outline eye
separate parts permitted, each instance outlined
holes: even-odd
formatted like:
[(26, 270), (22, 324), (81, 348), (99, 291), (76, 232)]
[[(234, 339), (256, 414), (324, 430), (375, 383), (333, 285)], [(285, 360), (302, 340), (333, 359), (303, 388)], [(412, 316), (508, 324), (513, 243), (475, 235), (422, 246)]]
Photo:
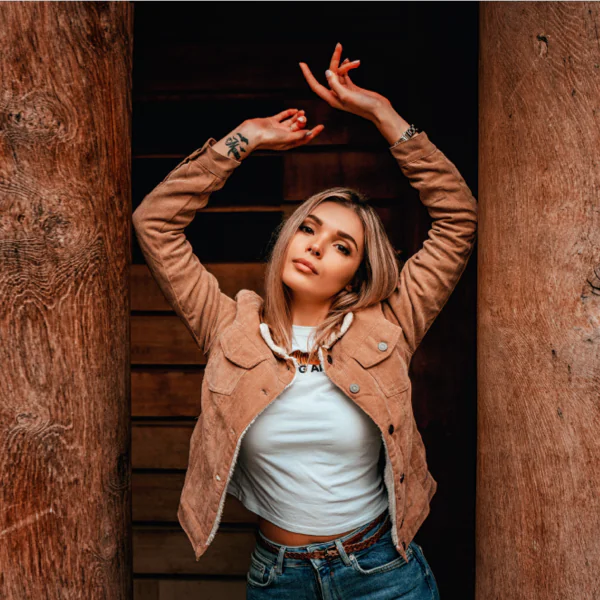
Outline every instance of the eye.
[[(342, 249), (341, 250), (342, 253), (347, 256), (350, 255), (351, 251), (348, 248), (341, 244), (337, 244), (335, 245)], [(313, 233), (313, 232), (312, 228), (304, 224), (303, 224), (299, 226), (299, 230), (303, 231), (308, 230), (308, 232)]]

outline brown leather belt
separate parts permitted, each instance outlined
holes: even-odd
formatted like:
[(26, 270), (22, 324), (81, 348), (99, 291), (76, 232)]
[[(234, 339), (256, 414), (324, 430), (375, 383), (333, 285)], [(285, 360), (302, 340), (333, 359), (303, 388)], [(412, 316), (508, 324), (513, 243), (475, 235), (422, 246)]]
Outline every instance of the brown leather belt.
[[(372, 545), (387, 531), (391, 528), (391, 522), (389, 518), (389, 513), (386, 511), (371, 523), (366, 529), (361, 531), (344, 541), (342, 545), (348, 554), (364, 549)], [(309, 559), (314, 558), (335, 558), (339, 556), (339, 552), (334, 542), (333, 544), (323, 550), (308, 552), (285, 551), (284, 557)], [(279, 547), (275, 546), (260, 536), (257, 531), (256, 537), (259, 545), (277, 554), (279, 551)], [(383, 521), (384, 523), (381, 528), (372, 536), (359, 542), (357, 542), (361, 537)]]

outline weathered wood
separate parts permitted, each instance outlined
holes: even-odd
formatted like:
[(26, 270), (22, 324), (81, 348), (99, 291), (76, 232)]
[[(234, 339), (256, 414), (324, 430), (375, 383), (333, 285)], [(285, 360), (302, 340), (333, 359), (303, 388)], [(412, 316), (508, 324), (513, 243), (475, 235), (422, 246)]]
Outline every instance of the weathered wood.
[(129, 403), (129, 287), (131, 115), (133, 3), (49, 3), (7, 2), (1, 4), (0, 78), (3, 82), (0, 147), (2, 168), (0, 192), (0, 289), (1, 369), (0, 392), (0, 480), (0, 598), (14, 599), (128, 599), (131, 589)]
[(234, 578), (228, 576), (212, 579), (198, 579), (194, 578), (177, 580), (169, 577), (164, 579), (143, 577), (138, 579), (134, 579), (134, 600), (176, 600), (189, 599), (216, 600), (246, 600), (246, 577), (241, 575)]
[[(399, 189), (405, 182), (400, 170), (384, 143), (382, 152), (368, 152), (354, 151), (286, 154), (284, 160), (284, 180), (283, 197), (285, 201), (302, 201), (325, 188), (342, 185), (359, 189), (371, 197), (382, 199), (398, 199)], [(374, 176), (374, 173), (385, 172), (385, 176), (380, 177)]]
[(600, 417), (598, 400), (600, 387), (600, 297), (591, 282), (600, 270), (599, 137), (600, 57), (599, 47), (600, 7), (597, 3), (501, 3), (480, 3), (480, 198), (478, 321), (478, 373), (477, 558), (476, 597), (480, 599), (560, 599), (595, 600), (600, 597)]
[[(240, 289), (250, 289), (256, 291), (259, 295), (264, 296), (264, 276), (266, 263), (205, 263), (206, 269), (218, 279), (221, 291), (233, 299)], [(131, 311), (172, 311), (172, 307), (168, 303), (146, 265), (131, 265)]]
[(190, 332), (179, 317), (174, 315), (147, 316), (143, 315), (131, 317), (131, 365), (156, 364), (166, 365), (170, 364), (189, 365), (193, 364), (200, 365), (206, 363), (206, 358), (200, 350)]
[[(133, 521), (138, 522), (177, 522), (177, 508), (183, 486), (185, 473), (183, 471), (174, 473), (170, 472), (134, 472), (132, 480), (133, 504)], [(235, 497), (227, 494), (221, 523), (257, 524), (257, 516), (250, 511)]]
[(196, 561), (189, 547), (189, 541), (180, 526), (165, 526), (139, 525), (133, 532), (134, 560), (134, 573), (179, 574), (228, 575), (237, 576), (245, 575), (249, 566), (250, 555), (255, 545), (255, 528), (221, 528), (200, 562)]
[(201, 398), (200, 393), (203, 377), (203, 367), (194, 367), (182, 369), (177, 369), (170, 367), (147, 368), (141, 367), (135, 367), (131, 373), (131, 417), (197, 417), (201, 410)]

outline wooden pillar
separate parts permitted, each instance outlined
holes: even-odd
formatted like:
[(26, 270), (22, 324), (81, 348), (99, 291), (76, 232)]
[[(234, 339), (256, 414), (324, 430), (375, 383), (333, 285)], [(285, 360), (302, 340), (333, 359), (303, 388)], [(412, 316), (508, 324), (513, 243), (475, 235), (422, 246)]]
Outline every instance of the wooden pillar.
[(600, 595), (600, 175), (600, 6), (596, 3), (502, 2), (480, 4), (480, 123), (479, 188), (480, 212), (478, 266), (478, 437), (476, 541), (476, 599), (598, 599)]
[(0, 597), (13, 599), (118, 599), (131, 597), (130, 488), (129, 322), (131, 87), (133, 7), (131, 3), (90, 2), (56, 3), (1, 2), (0, 166)]

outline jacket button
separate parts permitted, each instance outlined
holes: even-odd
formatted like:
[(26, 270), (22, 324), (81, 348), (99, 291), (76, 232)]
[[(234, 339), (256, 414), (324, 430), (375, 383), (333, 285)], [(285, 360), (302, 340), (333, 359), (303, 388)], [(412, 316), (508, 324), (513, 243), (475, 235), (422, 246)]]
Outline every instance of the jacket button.
[(402, 483), (404, 481), (405, 475), (403, 472), (400, 477), (400, 483)]
[(221, 481), (221, 479), (219, 475), (217, 473), (216, 475), (216, 479), (219, 481)]
[(392, 434), (394, 430), (394, 428), (393, 424), (390, 424), (388, 430), (389, 434)]
[(384, 351), (387, 350), (388, 346), (387, 343), (383, 342), (381, 342), (378, 344), (378, 348), (380, 351)]
[(332, 364), (333, 362), (333, 357), (332, 359), (331, 355), (327, 355), (327, 360), (329, 364)]
[(349, 388), (351, 392), (356, 393), (360, 390), (360, 388), (358, 384), (354, 383), (352, 383)]

